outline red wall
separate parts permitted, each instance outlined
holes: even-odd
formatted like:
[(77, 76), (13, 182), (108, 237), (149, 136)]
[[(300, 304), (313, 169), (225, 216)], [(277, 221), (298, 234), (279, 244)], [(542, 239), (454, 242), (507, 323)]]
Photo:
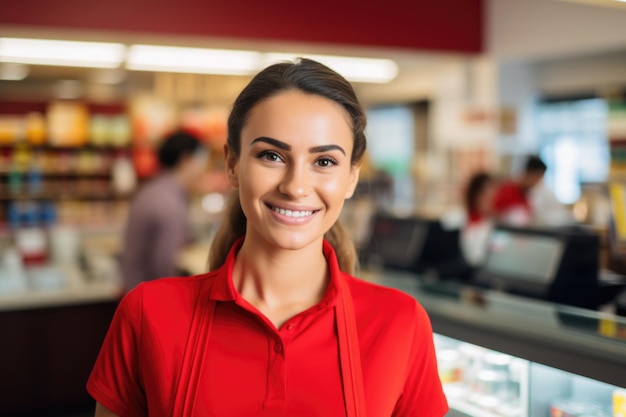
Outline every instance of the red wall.
[(465, 52), (474, 53), (483, 51), (483, 0), (250, 0), (124, 0), (53, 0), (6, 0), (0, 9), (0, 24), (145, 32), (273, 40), (290, 40), (339, 44), (386, 46), (415, 49)]

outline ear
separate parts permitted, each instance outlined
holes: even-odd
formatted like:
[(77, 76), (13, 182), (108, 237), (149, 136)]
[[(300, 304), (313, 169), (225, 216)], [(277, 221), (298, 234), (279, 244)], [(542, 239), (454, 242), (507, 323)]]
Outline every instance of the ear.
[(227, 173), (227, 175), (230, 185), (236, 188), (239, 187), (239, 181), (237, 169), (238, 167), (238, 158), (229, 148), (227, 144), (224, 144), (224, 151)]
[(348, 199), (352, 197), (355, 191), (356, 187), (358, 183), (360, 171), (360, 165), (355, 165), (351, 167), (351, 170), (349, 180), (349, 184), (345, 195), (345, 199)]

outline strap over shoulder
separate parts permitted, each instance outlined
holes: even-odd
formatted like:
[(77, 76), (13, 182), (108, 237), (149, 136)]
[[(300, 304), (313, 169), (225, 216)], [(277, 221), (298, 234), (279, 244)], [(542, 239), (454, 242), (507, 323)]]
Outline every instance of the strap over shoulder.
[(352, 296), (347, 282), (345, 278), (341, 277), (341, 289), (337, 303), (335, 307), (337, 327), (339, 343), (340, 363), (341, 367), (344, 398), (346, 405), (346, 413), (347, 417), (366, 417), (366, 408), (360, 350), (355, 314)]
[(212, 286), (212, 282), (198, 292), (190, 327), (189, 333), (186, 343), (181, 366), (181, 372), (175, 388), (174, 402), (172, 412), (173, 416), (189, 417), (193, 415), (193, 409), (196, 399), (198, 382), (203, 370), (203, 366), (207, 345), (207, 341), (210, 335), (211, 330), (215, 313), (216, 302), (208, 297)]

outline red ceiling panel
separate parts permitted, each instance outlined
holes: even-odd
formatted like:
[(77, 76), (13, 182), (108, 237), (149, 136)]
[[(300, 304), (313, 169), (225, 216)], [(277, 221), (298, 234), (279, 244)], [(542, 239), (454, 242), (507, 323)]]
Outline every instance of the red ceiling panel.
[(332, 0), (303, 1), (291, 0), (183, 0), (179, 1), (167, 0), (90, 0), (10, 0), (4, 2), (0, 10), (0, 24), (86, 29), (130, 31), (161, 34), (199, 35), (203, 36), (324, 43), (367, 46), (384, 46), (414, 49), (478, 53), (483, 49), (483, 0), (376, 0), (372, 1)]

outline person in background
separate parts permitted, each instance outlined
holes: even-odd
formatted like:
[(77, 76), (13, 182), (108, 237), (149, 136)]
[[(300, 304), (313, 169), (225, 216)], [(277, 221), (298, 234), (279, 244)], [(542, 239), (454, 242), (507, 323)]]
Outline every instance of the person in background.
[(465, 259), (470, 266), (476, 266), (481, 264), (484, 260), (487, 250), (488, 239), (493, 227), (493, 209), (496, 186), (492, 177), (487, 173), (482, 172), (474, 175), (470, 180), (467, 186), (465, 194), (465, 204), (467, 216), (467, 221), (461, 232), (461, 249)]
[(358, 182), (361, 159), (366, 148), (366, 116), (351, 85), (339, 74), (316, 61), (301, 59), (269, 66), (254, 77), (236, 99), (229, 117), (225, 158), (228, 178), (235, 192), (210, 249), (209, 272), (192, 277), (160, 279), (139, 285), (122, 299), (87, 384), (88, 392), (97, 400), (96, 417), (131, 416), (222, 416), (237, 417), (260, 416), (405, 417), (416, 416), (443, 417), (449, 410), (439, 377), (432, 330), (426, 311), (408, 294), (354, 278), (356, 251), (345, 230), (336, 222), (346, 199), (351, 198)]
[(545, 182), (545, 177), (530, 190), (528, 197), (533, 215), (533, 222), (535, 225), (554, 226), (576, 225), (576, 221), (571, 210), (567, 209), (567, 207), (557, 200), (555, 195)]
[(180, 275), (176, 263), (177, 253), (189, 242), (190, 234), (188, 222), (188, 193), (194, 182), (198, 180), (206, 167), (208, 151), (199, 139), (187, 132), (177, 131), (164, 139), (158, 151), (158, 157), (161, 167), (161, 173), (141, 187), (131, 202), (127, 223), (124, 234), (124, 246), (122, 254), (122, 272), (125, 291), (129, 291), (142, 281), (147, 281), (162, 277)]
[(547, 168), (545, 164), (538, 156), (533, 155), (528, 157), (523, 172), (518, 178), (506, 181), (500, 184), (496, 192), (494, 200), (494, 213), (497, 220), (503, 223), (519, 226), (527, 225), (533, 222), (535, 213), (530, 200), (530, 191), (542, 181)]

